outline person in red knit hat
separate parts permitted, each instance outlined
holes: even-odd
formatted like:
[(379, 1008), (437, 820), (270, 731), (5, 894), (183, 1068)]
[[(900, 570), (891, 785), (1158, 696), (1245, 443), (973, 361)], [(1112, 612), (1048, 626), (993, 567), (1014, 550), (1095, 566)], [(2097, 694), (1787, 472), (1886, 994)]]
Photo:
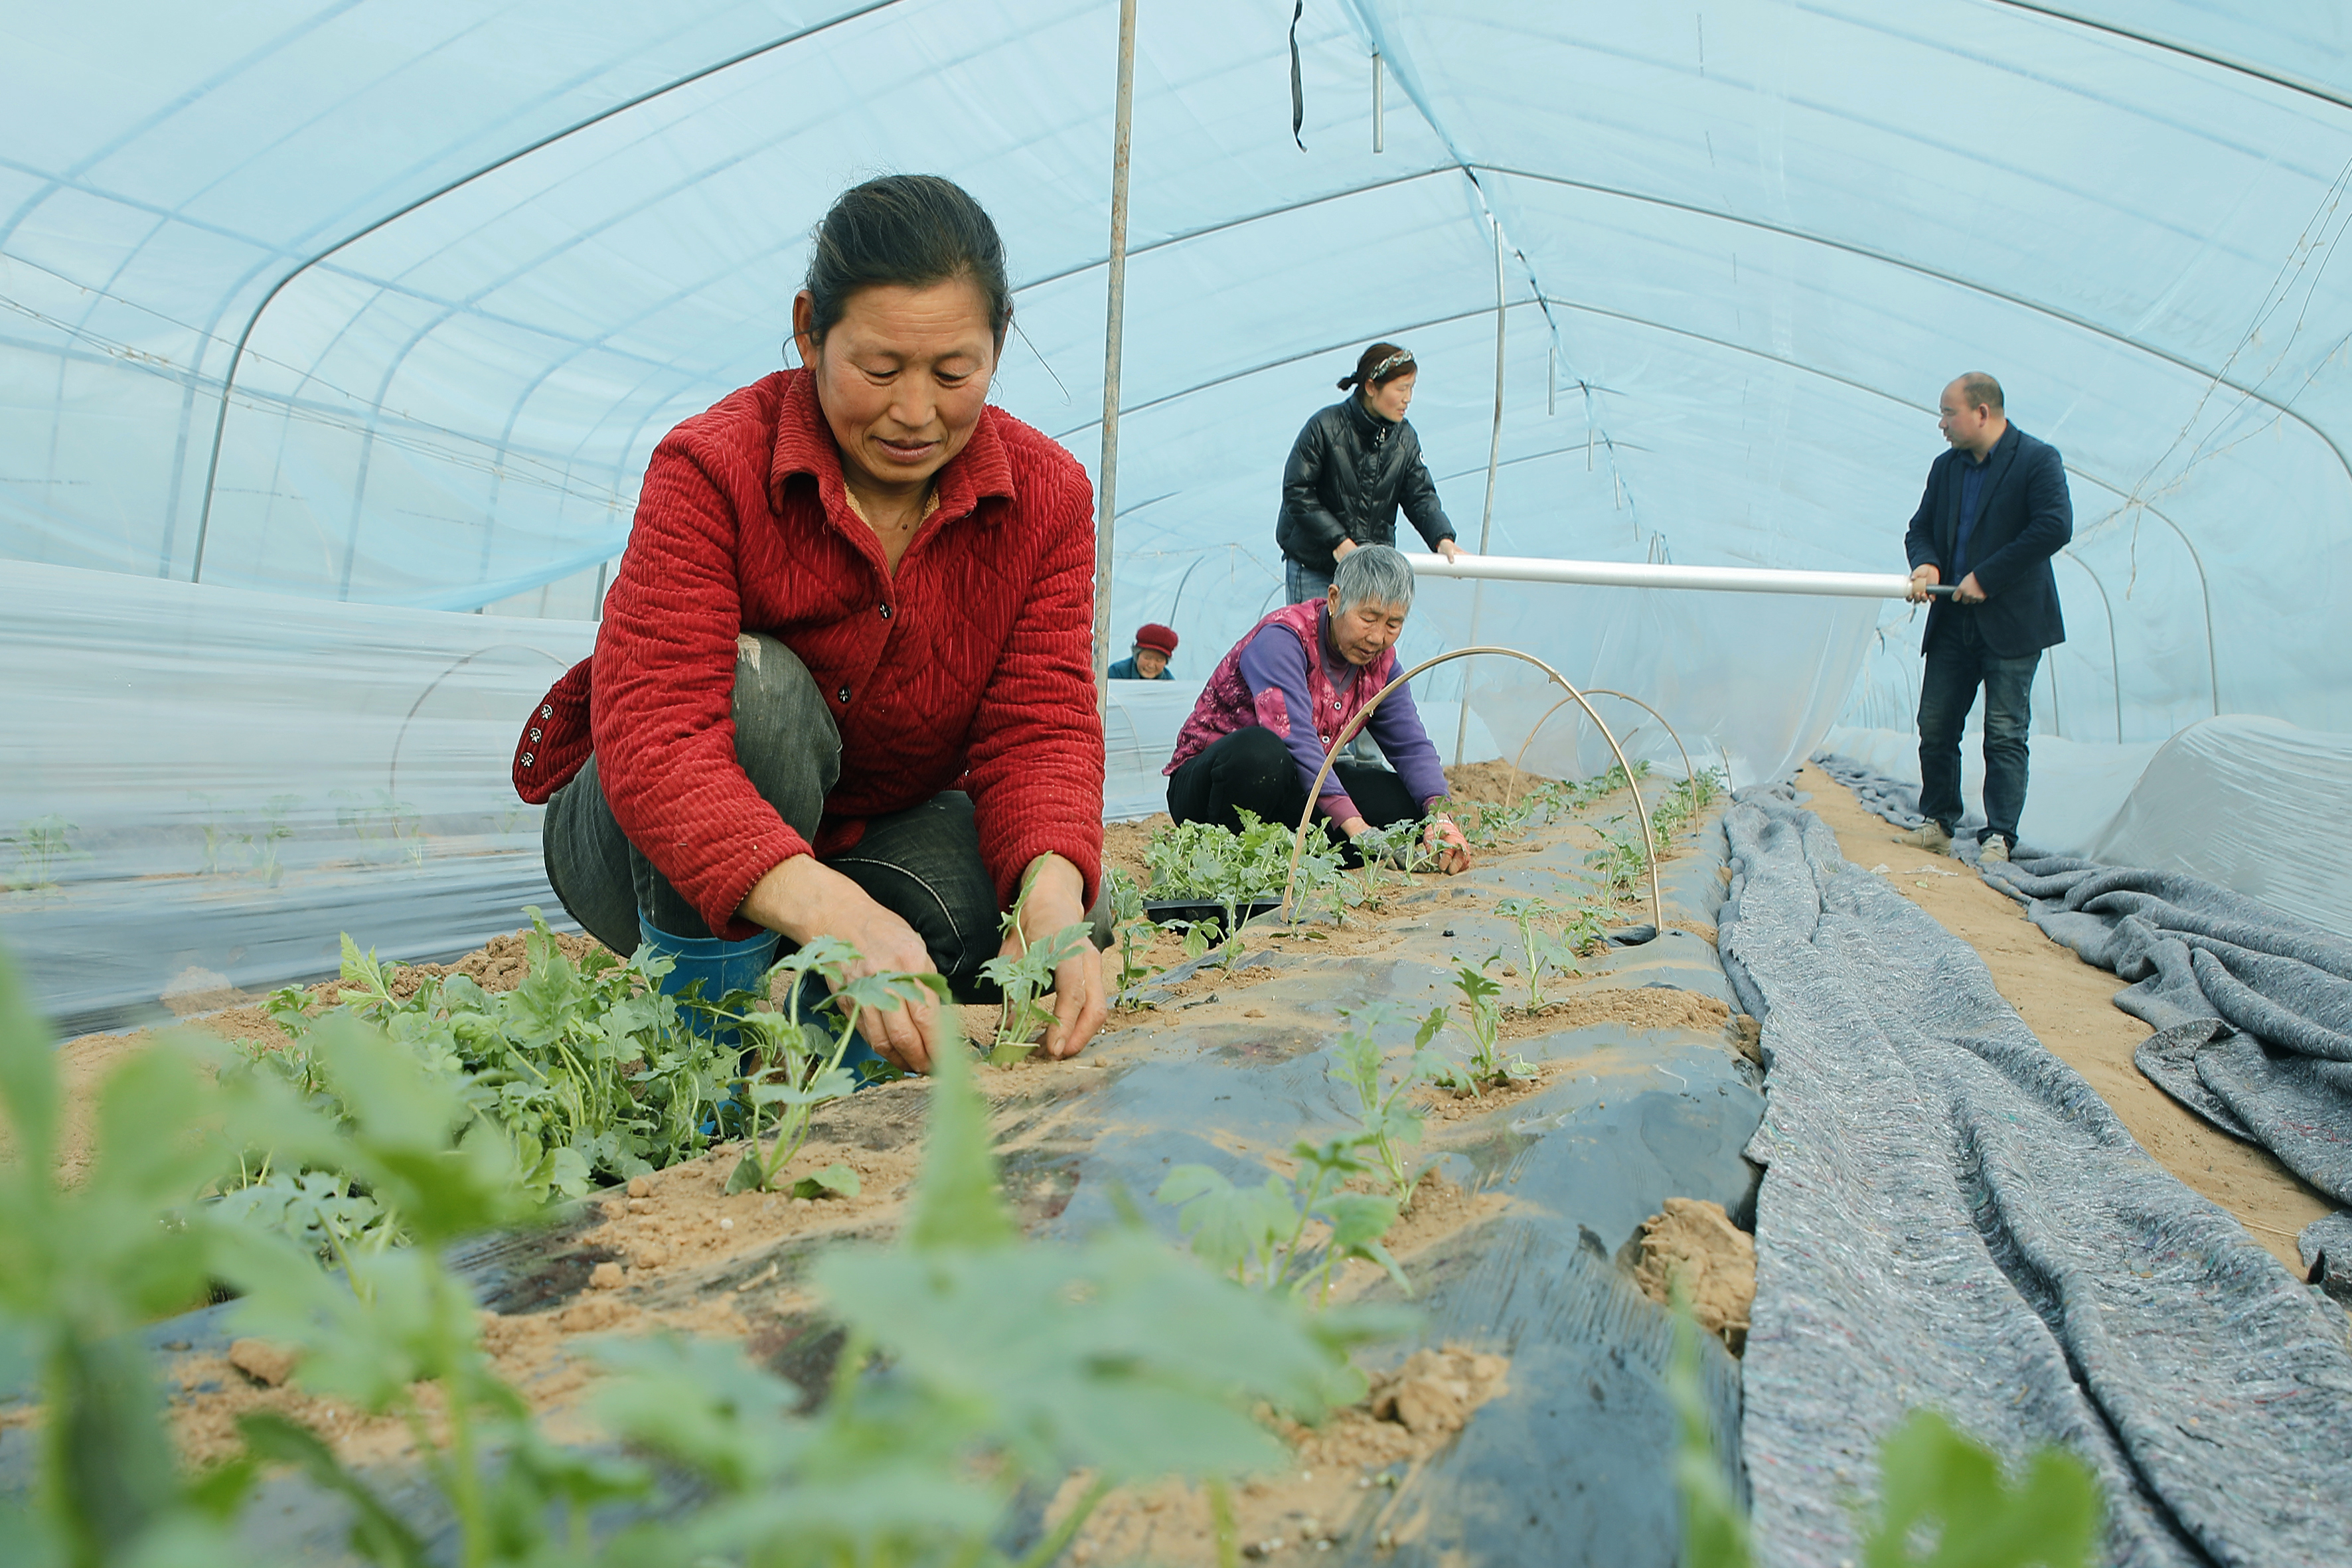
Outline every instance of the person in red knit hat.
[[(616, 952), (649, 945), (716, 995), (764, 973), (780, 942), (837, 937), (861, 953), (861, 970), (935, 971), (966, 992), (987, 960), (1087, 919), (1102, 861), (1103, 734), (1092, 680), (1093, 501), (1087, 475), (1064, 447), (986, 402), (1013, 310), (1002, 241), (990, 217), (961, 188), (936, 176), (889, 175), (844, 192), (823, 220), (792, 317), (802, 367), (767, 375), (673, 429), (654, 452), (593, 657), (566, 674), (533, 711), (516, 750), (514, 782), (526, 801), (545, 802), (546, 871), (566, 909)], [(1046, 1051), (1066, 1058), (1087, 1043), (1108, 1010), (1099, 955), (1090, 944), (1057, 968)], [(926, 1071), (942, 1037), (935, 1008), (862, 1013), (859, 1036), (890, 1063)], [(1026, 888), (1021, 935), (1001, 936), (1000, 918)]]
[(1173, 678), (1168, 668), (1180, 640), (1172, 628), (1157, 623), (1146, 623), (1135, 634), (1129, 658), (1111, 663), (1107, 670), (1108, 679), (1170, 680)]

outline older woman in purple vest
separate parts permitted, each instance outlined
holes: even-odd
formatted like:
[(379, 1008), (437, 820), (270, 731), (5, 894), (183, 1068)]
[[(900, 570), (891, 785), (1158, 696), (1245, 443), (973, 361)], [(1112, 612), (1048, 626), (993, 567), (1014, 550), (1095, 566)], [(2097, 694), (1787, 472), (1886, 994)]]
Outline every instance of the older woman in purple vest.
[[(1170, 811), (1178, 823), (1206, 821), (1237, 831), (1244, 808), (1269, 821), (1296, 823), (1335, 738), (1396, 673), (1394, 646), (1412, 605), (1415, 579), (1404, 555), (1388, 546), (1366, 544), (1341, 557), (1327, 596), (1278, 609), (1264, 617), (1217, 665), (1182, 730), (1168, 767)], [(1316, 805), (1346, 839), (1405, 822), (1423, 822), (1424, 840), (1449, 874), (1468, 868), (1472, 858), (1465, 837), (1444, 811), (1450, 794), (1437, 756), (1406, 688), (1400, 688), (1376, 709), (1366, 728), (1396, 771), (1344, 761), (1325, 780)]]

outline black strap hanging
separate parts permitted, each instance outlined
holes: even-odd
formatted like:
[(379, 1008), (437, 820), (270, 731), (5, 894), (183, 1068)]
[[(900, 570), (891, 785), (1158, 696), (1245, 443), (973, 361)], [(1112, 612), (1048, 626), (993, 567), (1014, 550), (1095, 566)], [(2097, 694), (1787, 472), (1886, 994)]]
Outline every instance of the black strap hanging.
[(1301, 151), (1306, 151), (1300, 134), (1303, 124), (1303, 88), (1297, 35), (1297, 28), (1304, 8), (1304, 0), (1296, 0), (1293, 17), (1289, 31), (1291, 101), (1294, 140)]

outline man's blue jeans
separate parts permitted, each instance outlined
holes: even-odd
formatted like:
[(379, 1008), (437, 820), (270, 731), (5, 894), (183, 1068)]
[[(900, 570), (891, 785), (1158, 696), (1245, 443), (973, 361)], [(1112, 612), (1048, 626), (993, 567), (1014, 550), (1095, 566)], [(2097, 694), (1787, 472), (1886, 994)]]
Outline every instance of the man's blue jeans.
[(1963, 816), (1960, 744), (1964, 724), (1981, 686), (1985, 698), (1983, 754), (1986, 766), (1984, 803), (1988, 824), (1978, 838), (1998, 833), (2013, 847), (2027, 790), (2032, 686), (2041, 654), (2002, 658), (1984, 647), (1972, 619), (1956, 616), (1927, 647), (1918, 712), (1921, 814), (1953, 833)]
[(1334, 573), (1319, 571), (1285, 555), (1285, 603), (1295, 604), (1324, 599), (1331, 584)]

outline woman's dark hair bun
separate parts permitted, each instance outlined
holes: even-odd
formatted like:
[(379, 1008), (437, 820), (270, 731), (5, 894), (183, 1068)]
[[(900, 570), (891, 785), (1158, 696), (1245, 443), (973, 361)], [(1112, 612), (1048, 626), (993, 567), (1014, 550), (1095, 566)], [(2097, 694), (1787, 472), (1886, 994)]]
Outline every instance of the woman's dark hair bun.
[(888, 285), (919, 289), (957, 278), (968, 279), (983, 296), (995, 344), (1000, 351), (1013, 311), (1003, 243), (993, 221), (970, 195), (950, 180), (929, 174), (895, 174), (874, 178), (841, 193), (818, 226), (803, 286), (813, 297), (812, 334), (819, 342), (844, 316), (850, 296), (866, 288)]
[[(1397, 344), (1382, 342), (1371, 344), (1363, 352), (1353, 373), (1337, 382), (1338, 388), (1343, 391), (1364, 386), (1377, 386), (1413, 371), (1415, 367), (1409, 353)], [(1375, 374), (1385, 362), (1401, 357), (1402, 361), (1384, 374)]]

